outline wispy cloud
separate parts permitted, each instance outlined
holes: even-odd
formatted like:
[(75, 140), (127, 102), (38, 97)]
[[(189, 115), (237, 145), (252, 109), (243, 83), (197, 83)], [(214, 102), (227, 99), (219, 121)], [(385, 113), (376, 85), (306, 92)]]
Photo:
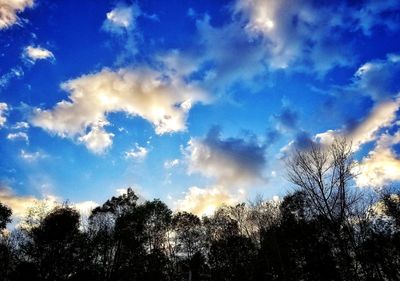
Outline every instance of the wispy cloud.
[(47, 157), (47, 155), (43, 153), (38, 151), (34, 152), (29, 152), (23, 149), (21, 149), (20, 154), (20, 158), (27, 162), (31, 162), (29, 163), (35, 162), (41, 159), (43, 159)]
[(140, 15), (140, 10), (138, 6), (134, 4), (127, 6), (120, 3), (116, 7), (106, 14), (106, 19), (103, 24), (103, 29), (109, 32), (113, 33), (117, 33), (119, 34), (125, 31), (134, 29), (136, 24), (136, 17)]
[(14, 67), (6, 73), (1, 76), (0, 77), (0, 89), (6, 87), (13, 79), (20, 78), (24, 75), (24, 72), (22, 68), (18, 66), (16, 67)]

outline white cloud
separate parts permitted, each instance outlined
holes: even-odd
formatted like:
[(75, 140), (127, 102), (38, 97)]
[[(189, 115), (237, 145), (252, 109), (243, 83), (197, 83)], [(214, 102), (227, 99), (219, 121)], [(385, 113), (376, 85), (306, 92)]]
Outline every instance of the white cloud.
[(359, 174), (356, 180), (357, 185), (361, 187), (376, 187), (381, 188), (390, 183), (396, 181), (400, 181), (400, 159), (398, 154), (394, 151), (393, 146), (400, 143), (400, 131), (393, 135), (386, 133), (380, 136), (373, 150), (369, 152), (369, 154), (360, 161), (359, 170)]
[(87, 217), (90, 216), (92, 210), (98, 206), (100, 205), (96, 202), (92, 201), (81, 201), (83, 202), (73, 203), (72, 202), (72, 206), (81, 214), (81, 216)]
[(397, 113), (400, 107), (400, 86), (398, 82), (398, 78), (400, 74), (400, 55), (391, 54), (384, 60), (376, 60), (365, 63), (354, 73), (353, 82), (349, 85), (343, 88), (349, 91), (349, 94), (356, 95), (366, 95), (371, 97), (375, 104), (368, 116), (349, 129), (344, 128), (335, 130), (329, 130), (323, 133), (318, 134), (314, 137), (318, 142), (328, 144), (332, 142), (335, 136), (342, 136), (352, 141), (354, 150), (358, 150), (363, 144), (376, 140), (379, 136), (381, 130), (393, 126), (397, 120)]
[(98, 122), (98, 124), (97, 125), (93, 125), (90, 131), (86, 134), (78, 138), (80, 142), (84, 143), (87, 148), (88, 149), (94, 153), (99, 154), (103, 153), (107, 149), (112, 145), (112, 139), (115, 135), (111, 133), (107, 133), (103, 128), (104, 126), (108, 124), (108, 122)]
[(147, 155), (149, 151), (144, 147), (140, 146), (136, 143), (134, 148), (124, 153), (126, 159), (143, 160)]
[(24, 49), (24, 56), (26, 56), (30, 61), (34, 63), (35, 61), (40, 60), (50, 59), (54, 59), (54, 56), (52, 52), (44, 48), (37, 46), (38, 47), (29, 46)]
[(219, 131), (211, 131), (205, 139), (191, 139), (186, 150), (186, 157), (189, 162), (189, 173), (199, 173), (207, 177), (215, 179), (218, 185), (227, 186), (248, 186), (252, 184), (261, 183), (265, 181), (263, 172), (266, 162), (264, 153), (266, 148), (251, 140), (248, 141), (238, 138), (221, 139)]
[(132, 5), (128, 6), (122, 3), (118, 3), (111, 11), (106, 14), (106, 18), (102, 25), (102, 29), (107, 32), (114, 36), (112, 43), (116, 43), (118, 47), (122, 47), (122, 51), (117, 56), (117, 64), (123, 64), (127, 59), (132, 58), (138, 53), (137, 44), (141, 37), (140, 32), (136, 28), (136, 20), (138, 16), (147, 16), (142, 13), (138, 5), (134, 3)]
[(29, 127), (29, 123), (25, 122), (18, 122), (11, 128), (13, 129), (17, 129), (15, 130), (22, 129), (28, 129)]
[(139, 8), (135, 5), (127, 6), (119, 4), (112, 10), (106, 14), (106, 19), (103, 24), (103, 28), (107, 31), (114, 33), (120, 33), (124, 30), (133, 30), (135, 27), (135, 22), (136, 18), (140, 13)]
[(6, 73), (1, 76), (0, 77), (0, 88), (5, 87), (6, 87), (11, 80), (15, 78), (19, 78), (23, 76), (24, 74), (23, 70), (21, 67), (17, 66), (17, 67), (12, 68)]
[(4, 126), (7, 120), (6, 115), (6, 114), (8, 110), (8, 105), (5, 103), (0, 103), (0, 128)]
[(47, 155), (42, 153), (42, 152), (37, 151), (35, 152), (28, 152), (22, 149), (21, 148), (20, 154), (20, 158), (28, 162), (34, 162), (40, 159), (43, 159), (47, 157)]
[(178, 159), (174, 159), (172, 160), (168, 160), (164, 162), (164, 168), (167, 169), (173, 169), (171, 168), (175, 167), (180, 164), (180, 160)]
[(25, 10), (25, 8), (29, 8), (33, 6), (34, 2), (33, 0), (0, 0), (0, 29), (5, 29), (19, 22), (19, 18), (18, 18), (17, 14)]
[(232, 195), (231, 193), (227, 191), (225, 187), (219, 186), (214, 186), (206, 188), (200, 188), (195, 186), (191, 186), (185, 194), (184, 199), (178, 200), (175, 204), (177, 210), (190, 212), (199, 216), (206, 215), (211, 215), (220, 207), (224, 205), (232, 205), (240, 202), (243, 198), (240, 193), (236, 195)]
[(26, 142), (27, 143), (29, 142), (29, 138), (27, 134), (28, 133), (22, 132), (18, 132), (14, 133), (10, 133), (7, 135), (7, 139), (14, 141), (15, 140), (21, 140)]
[(41, 202), (42, 203), (52, 207), (56, 205), (57, 198), (53, 196), (49, 195), (44, 197), (43, 199), (39, 199), (33, 196), (19, 196), (13, 193), (12, 189), (8, 187), (0, 186), (0, 202), (1, 202), (12, 209), (13, 215), (15, 218), (19, 219), (27, 215), (29, 209)]
[(94, 74), (85, 75), (62, 84), (62, 88), (69, 92), (69, 99), (61, 101), (55, 105), (53, 109), (49, 110), (36, 109), (30, 123), (62, 137), (77, 138), (86, 143), (88, 148), (95, 152), (99, 152), (111, 145), (112, 135), (106, 132), (103, 124), (107, 124), (107, 114), (113, 112), (124, 112), (132, 116), (139, 116), (153, 124), (157, 134), (163, 134), (186, 130), (186, 119), (191, 106), (195, 103), (206, 100), (206, 95), (201, 89), (194, 85), (186, 83), (181, 77), (171, 76), (146, 68), (123, 68), (116, 71), (106, 69)]
[(369, 115), (356, 126), (349, 131), (343, 130), (328, 130), (327, 132), (321, 133), (316, 135), (315, 138), (318, 142), (326, 144), (332, 143), (333, 139), (337, 136), (341, 136), (346, 138), (352, 141), (353, 147), (354, 150), (358, 150), (361, 145), (366, 143), (372, 141), (376, 140), (377, 134), (380, 130), (384, 128), (389, 127), (396, 121), (396, 113), (400, 106), (400, 99), (396, 99), (379, 103), (373, 108)]
[[(31, 209), (39, 207), (44, 214), (40, 215), (44, 215), (49, 212), (54, 208), (58, 206), (62, 206), (63, 199), (53, 195), (46, 195), (41, 198), (29, 195), (23, 195), (23, 196), (15, 194), (12, 189), (6, 186), (0, 186), (0, 201), (7, 206), (12, 210), (13, 219), (18, 223), (25, 217), (26, 217)], [(71, 206), (75, 208), (79, 212), (81, 216), (86, 217), (90, 215), (91, 210), (98, 206), (99, 204), (93, 201), (81, 201), (71, 203)]]

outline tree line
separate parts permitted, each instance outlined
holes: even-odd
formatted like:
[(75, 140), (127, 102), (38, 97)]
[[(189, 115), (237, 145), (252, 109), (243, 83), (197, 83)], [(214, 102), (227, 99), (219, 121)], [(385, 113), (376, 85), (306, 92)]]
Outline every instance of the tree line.
[(113, 197), (92, 211), (89, 217), (83, 223), (77, 210), (67, 204), (59, 206), (48, 212), (34, 211), (13, 231), (5, 231), (13, 212), (8, 207), (0, 203), (0, 280), (14, 281), (35, 280), (57, 281), (72, 280), (114, 281), (143, 280), (207, 280), (211, 281), (296, 280), (366, 280), (400, 280), (400, 192), (395, 189), (383, 189), (379, 192), (367, 190), (360, 190), (354, 187), (355, 167), (350, 146), (343, 140), (337, 140), (327, 147), (315, 144), (305, 150), (296, 150), (287, 161), (287, 177), (294, 187), (280, 202), (257, 199), (252, 202), (218, 208), (213, 215), (200, 218), (188, 212), (173, 212), (160, 200), (146, 201), (139, 204), (138, 197), (132, 189), (117, 197)]

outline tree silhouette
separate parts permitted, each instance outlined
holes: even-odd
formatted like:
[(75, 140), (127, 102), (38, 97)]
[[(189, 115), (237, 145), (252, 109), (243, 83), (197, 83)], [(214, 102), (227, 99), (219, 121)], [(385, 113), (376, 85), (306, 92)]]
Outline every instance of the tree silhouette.
[[(122, 195), (110, 199), (92, 211), (85, 225), (81, 223), (78, 211), (65, 204), (48, 211), (41, 208), (31, 211), (21, 225), (10, 231), (5, 229), (11, 218), (11, 210), (0, 203), (0, 281), (76, 281), (80, 280), (109, 281), (163, 280), (170, 281), (253, 281), (257, 280), (278, 281), (373, 281), (400, 280), (400, 192), (394, 189), (369, 194), (360, 193), (355, 196), (351, 185), (353, 164), (349, 147), (345, 142), (336, 142), (329, 146), (313, 146), (308, 150), (296, 151), (288, 163), (289, 178), (298, 187), (281, 200), (273, 201), (257, 199), (253, 202), (221, 207), (211, 216), (200, 218), (193, 214), (185, 212), (172, 212), (167, 205), (158, 199), (140, 202), (132, 188)], [(371, 194), (375, 197), (370, 201)]]

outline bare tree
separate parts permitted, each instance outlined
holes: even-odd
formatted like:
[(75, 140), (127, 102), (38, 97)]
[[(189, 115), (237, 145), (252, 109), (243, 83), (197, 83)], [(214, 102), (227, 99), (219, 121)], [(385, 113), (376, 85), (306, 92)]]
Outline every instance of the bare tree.
[(350, 211), (352, 206), (356, 203), (357, 197), (350, 187), (351, 182), (355, 176), (353, 172), (355, 167), (355, 162), (353, 159), (351, 145), (344, 139), (338, 138), (331, 144), (327, 146), (313, 143), (308, 150), (295, 150), (293, 155), (286, 161), (287, 167), (287, 173), (289, 181), (296, 185), (300, 190), (306, 193), (311, 208), (315, 215), (322, 216), (326, 218), (334, 224), (339, 225), (343, 224)]
[(353, 155), (351, 145), (343, 138), (337, 138), (329, 145), (324, 145), (313, 143), (308, 150), (295, 150), (293, 155), (287, 161), (287, 173), (289, 181), (296, 185), (306, 196), (307, 204), (312, 215), (326, 223), (326, 228), (333, 236), (337, 243), (337, 252), (343, 271), (344, 279), (348, 279), (355, 278), (359, 267), (357, 263), (353, 263), (352, 256), (356, 253), (356, 248), (354, 236), (353, 218), (355, 218), (357, 207), (360, 200), (360, 196), (352, 186), (352, 181), (356, 176), (354, 173), (356, 163), (353, 159)]

